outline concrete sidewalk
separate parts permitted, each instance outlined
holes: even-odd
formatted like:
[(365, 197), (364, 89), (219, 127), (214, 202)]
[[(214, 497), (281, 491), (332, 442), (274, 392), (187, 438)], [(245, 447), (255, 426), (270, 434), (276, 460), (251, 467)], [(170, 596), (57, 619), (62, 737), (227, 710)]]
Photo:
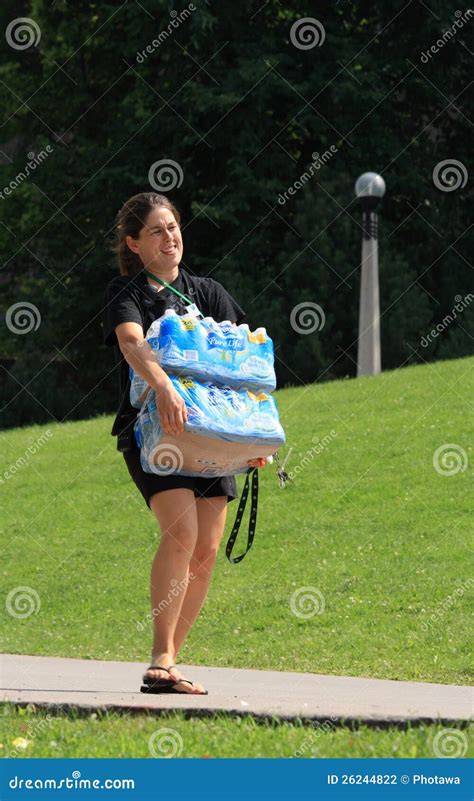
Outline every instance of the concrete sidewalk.
[(343, 721), (358, 721), (372, 724), (407, 721), (435, 721), (452, 722), (472, 719), (473, 707), (472, 688), (460, 686), (332, 676), (314, 674), (180, 665), (180, 669), (187, 678), (201, 682), (208, 691), (209, 695), (153, 695), (140, 693), (141, 677), (147, 665), (143, 663), (114, 662), (5, 654), (1, 656), (1, 700), (16, 703), (28, 703), (107, 709), (196, 710), (198, 714), (221, 711), (267, 717), (328, 720), (336, 724)]

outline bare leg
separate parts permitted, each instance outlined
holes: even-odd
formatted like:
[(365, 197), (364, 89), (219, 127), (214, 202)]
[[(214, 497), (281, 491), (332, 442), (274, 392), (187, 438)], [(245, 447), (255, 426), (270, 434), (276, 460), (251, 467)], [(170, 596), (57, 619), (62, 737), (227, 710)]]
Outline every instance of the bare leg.
[(189, 565), (189, 580), (177, 623), (174, 636), (174, 650), (175, 658), (198, 615), (203, 605), (207, 595), (218, 550), (224, 531), (227, 512), (227, 496), (217, 496), (210, 498), (196, 498), (196, 505), (198, 524), (198, 534), (195, 546)]
[[(174, 642), (175, 630), (185, 595), (188, 582), (189, 566), (198, 536), (198, 519), (194, 493), (188, 489), (173, 489), (154, 494), (150, 499), (150, 507), (157, 518), (161, 531), (160, 544), (152, 564), (150, 584), (151, 603), (154, 626), (154, 635), (152, 651), (152, 663), (168, 667), (173, 664), (175, 655)], [(154, 678), (179, 678), (179, 671), (171, 671), (171, 675), (164, 671), (154, 670), (147, 674)], [(182, 684), (179, 691), (202, 693), (204, 689), (201, 685)]]

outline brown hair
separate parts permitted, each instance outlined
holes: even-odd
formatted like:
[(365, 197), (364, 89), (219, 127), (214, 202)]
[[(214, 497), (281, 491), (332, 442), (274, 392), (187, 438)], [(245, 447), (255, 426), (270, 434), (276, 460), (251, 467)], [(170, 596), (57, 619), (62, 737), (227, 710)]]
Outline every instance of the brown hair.
[(179, 225), (181, 219), (178, 211), (174, 205), (166, 196), (153, 192), (144, 192), (133, 196), (126, 201), (118, 212), (116, 220), (116, 240), (111, 250), (116, 254), (120, 275), (131, 276), (138, 274), (142, 270), (144, 265), (138, 254), (131, 251), (126, 242), (126, 236), (130, 235), (135, 239), (139, 237), (140, 231), (146, 223), (150, 211), (156, 207), (163, 207), (170, 210)]

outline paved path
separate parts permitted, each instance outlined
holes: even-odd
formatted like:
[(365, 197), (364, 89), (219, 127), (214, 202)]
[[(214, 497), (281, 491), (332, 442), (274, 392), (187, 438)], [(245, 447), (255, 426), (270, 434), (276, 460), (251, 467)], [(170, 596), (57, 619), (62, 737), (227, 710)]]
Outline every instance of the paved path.
[(299, 718), (326, 720), (336, 724), (341, 721), (391, 722), (424, 720), (461, 721), (472, 719), (473, 707), (473, 693), (471, 688), (460, 686), (332, 676), (314, 674), (180, 665), (183, 674), (202, 683), (210, 693), (206, 696), (174, 695), (153, 695), (140, 693), (141, 677), (147, 665), (143, 663), (115, 662), (6, 654), (1, 657), (1, 700), (22, 703), (71, 705), (89, 708), (146, 709), (166, 710), (173, 709), (196, 710), (200, 713), (222, 711), (292, 719)]

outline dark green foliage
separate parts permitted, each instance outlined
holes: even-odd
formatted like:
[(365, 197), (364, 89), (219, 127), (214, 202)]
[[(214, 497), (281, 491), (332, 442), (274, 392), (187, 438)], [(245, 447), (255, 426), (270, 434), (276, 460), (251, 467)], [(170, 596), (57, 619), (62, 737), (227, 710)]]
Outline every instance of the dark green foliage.
[[(252, 325), (265, 325), (276, 342), (279, 386), (323, 380), (355, 373), (361, 228), (352, 185), (362, 171), (381, 171), (388, 186), (380, 221), (380, 261), (383, 367), (388, 369), (415, 361), (461, 357), (472, 352), (473, 303), (426, 348), (420, 347), (421, 340), (471, 289), (469, 218), (472, 181), (453, 192), (439, 191), (432, 181), (433, 168), (443, 159), (455, 159), (469, 169), (470, 124), (468, 120), (469, 55), (474, 20), (470, 20), (424, 64), (420, 58), (454, 23), (456, 4), (413, 0), (405, 5), (386, 0), (309, 4), (301, 2), (195, 2), (195, 10), (142, 62), (135, 59), (188, 4), (146, 0), (139, 2), (8, 2), (0, 8), (1, 31), (17, 16), (31, 17), (42, 30), (39, 46), (17, 51), (3, 42), (0, 90), (3, 112), (1, 190), (25, 168), (29, 154), (52, 146), (52, 153), (0, 203), (0, 234), (3, 258), (1, 281), (3, 311), (20, 300), (35, 304), (42, 314), (39, 329), (17, 336), (2, 324), (0, 346), (5, 426), (86, 417), (116, 409), (117, 391), (111, 352), (102, 345), (99, 308), (105, 286), (117, 270), (110, 247), (115, 214), (123, 202), (136, 192), (149, 190), (148, 171), (157, 159), (171, 159), (182, 165), (183, 185), (169, 193), (184, 215), (185, 263), (199, 274), (209, 274), (223, 283), (247, 311)], [(290, 324), (291, 308), (304, 300), (320, 304), (327, 318), (323, 329), (307, 335), (297, 334)], [(294, 21), (316, 15), (326, 29), (323, 46), (299, 50), (289, 39)], [(284, 203), (278, 200), (307, 170), (315, 153), (322, 155), (333, 148), (330, 158)]]

